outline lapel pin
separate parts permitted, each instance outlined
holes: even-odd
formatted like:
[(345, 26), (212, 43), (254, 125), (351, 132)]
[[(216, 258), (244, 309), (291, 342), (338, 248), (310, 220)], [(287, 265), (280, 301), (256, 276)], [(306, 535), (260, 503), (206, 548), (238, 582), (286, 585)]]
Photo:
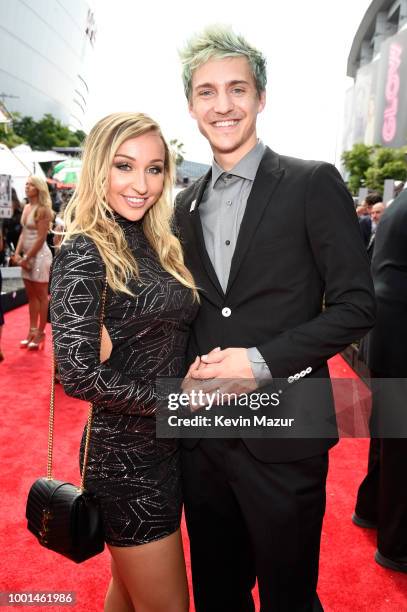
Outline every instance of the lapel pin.
[(194, 211), (196, 203), (196, 200), (194, 200), (191, 204), (189, 212), (190, 212), (190, 213)]

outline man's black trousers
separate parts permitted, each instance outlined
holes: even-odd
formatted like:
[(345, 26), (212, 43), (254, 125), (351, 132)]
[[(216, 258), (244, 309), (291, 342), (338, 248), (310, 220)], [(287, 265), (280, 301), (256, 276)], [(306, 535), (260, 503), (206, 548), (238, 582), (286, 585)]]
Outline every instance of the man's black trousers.
[(192, 449), (184, 448), (182, 454), (185, 512), (191, 544), (191, 558), (196, 612), (255, 612), (251, 592), (257, 577), (262, 612), (301, 612), (322, 610), (316, 591), (318, 572), (320, 537), (325, 506), (325, 489), (328, 461), (328, 453), (298, 461), (279, 463), (264, 463), (255, 458), (240, 439), (203, 439)]

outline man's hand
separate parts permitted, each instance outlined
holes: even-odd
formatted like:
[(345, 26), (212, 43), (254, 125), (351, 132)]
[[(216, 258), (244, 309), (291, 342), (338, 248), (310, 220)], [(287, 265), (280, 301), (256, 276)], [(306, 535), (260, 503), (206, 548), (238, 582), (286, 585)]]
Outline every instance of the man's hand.
[(208, 354), (201, 357), (202, 366), (191, 370), (191, 377), (202, 380), (207, 380), (212, 378), (231, 379), (254, 379), (250, 362), (247, 355), (247, 349), (243, 348), (229, 348), (224, 350), (217, 350), (215, 349)]
[(258, 387), (251, 367), (246, 348), (228, 348), (224, 350), (215, 349), (208, 354), (201, 357), (201, 362), (200, 366), (191, 370), (190, 375), (191, 379), (206, 381), (210, 381), (205, 386), (205, 391), (213, 393), (218, 390), (222, 393), (233, 393), (240, 394), (253, 391)]
[[(199, 397), (204, 398), (206, 393), (213, 393), (213, 382), (202, 380), (199, 383), (199, 379), (195, 377), (198, 370), (203, 370), (208, 367), (201, 359), (198, 355), (190, 366), (181, 386), (183, 392), (190, 396), (190, 407), (192, 411), (205, 407), (207, 403), (203, 398), (202, 401), (193, 400), (193, 397), (197, 398)], [(208, 354), (212, 356), (220, 351), (220, 347), (216, 347)], [(203, 393), (199, 396), (199, 392)]]

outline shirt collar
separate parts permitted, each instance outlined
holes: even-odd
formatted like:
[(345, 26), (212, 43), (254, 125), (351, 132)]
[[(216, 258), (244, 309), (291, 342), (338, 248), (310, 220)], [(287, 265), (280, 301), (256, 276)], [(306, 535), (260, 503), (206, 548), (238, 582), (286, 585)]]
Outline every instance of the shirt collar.
[(260, 139), (255, 146), (229, 171), (227, 173), (213, 158), (212, 166), (211, 187), (213, 188), (221, 175), (226, 174), (249, 180), (254, 181), (260, 163), (265, 151), (265, 145)]

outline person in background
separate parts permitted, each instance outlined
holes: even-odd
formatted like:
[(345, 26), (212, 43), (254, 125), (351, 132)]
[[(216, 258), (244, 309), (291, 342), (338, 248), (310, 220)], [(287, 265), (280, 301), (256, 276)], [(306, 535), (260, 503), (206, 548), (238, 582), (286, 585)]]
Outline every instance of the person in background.
[[(64, 204), (59, 210), (55, 217), (52, 232), (52, 244), (51, 248), (54, 258), (58, 252), (63, 241), (64, 233), (64, 222), (63, 217), (65, 206)], [(60, 378), (57, 360), (54, 355), (54, 378), (56, 383), (59, 384), (60, 382)], [(50, 282), (50, 286), (52, 282), (52, 267), (51, 265)], [(51, 322), (50, 312), (49, 308), (48, 317), (48, 321)]]
[(62, 203), (62, 199), (59, 191), (56, 186), (50, 183), (48, 186), (52, 203), (52, 208), (57, 215), (60, 211)]
[[(4, 360), (4, 355), (1, 348), (2, 333), (4, 322), (4, 316), (2, 306), (2, 281), (1, 266), (0, 269), (0, 362)], [(2, 252), (4, 243), (3, 236), (2, 228), (0, 223), (0, 252)]]
[(0, 234), (1, 238), (0, 249), (0, 267), (5, 265), (6, 266), (9, 264), (6, 260), (6, 244), (5, 237), (4, 220), (0, 219)]
[(395, 181), (394, 182), (394, 188), (393, 197), (387, 202), (386, 206), (390, 206), (398, 195), (406, 188), (407, 184), (407, 182), (397, 180)]
[(376, 204), (382, 202), (382, 195), (378, 192), (372, 192), (366, 196), (365, 200), (361, 204), (365, 212), (361, 215), (359, 215), (359, 220), (360, 228), (365, 245), (367, 246), (369, 243), (372, 231), (372, 225), (371, 221), (370, 214), (375, 203)]
[[(372, 230), (370, 239), (367, 245), (367, 253), (370, 261), (372, 261), (374, 251), (375, 243), (376, 231), (382, 215), (386, 207), (382, 201), (373, 205), (370, 213)], [(366, 364), (368, 361), (368, 357), (369, 333), (360, 340), (358, 354), (358, 359)]]
[(64, 234), (64, 223), (63, 216), (64, 210), (61, 209), (56, 216), (54, 221), (54, 225), (52, 235), (53, 236), (52, 243), (55, 255), (57, 253), (62, 242)]
[(382, 201), (378, 203), (374, 204), (372, 208), (370, 213), (371, 225), (371, 233), (369, 241), (367, 245), (367, 251), (370, 261), (372, 260), (375, 239), (377, 227), (381, 217), (386, 207)]
[(52, 204), (52, 208), (54, 213), (54, 223), (52, 229), (47, 236), (47, 243), (50, 249), (53, 257), (55, 253), (55, 225), (60, 221), (61, 217), (61, 210), (62, 200), (59, 191), (56, 186), (50, 183), (47, 183), (50, 196)]
[(361, 203), (363, 204), (357, 205), (356, 206), (356, 211), (357, 215), (359, 218), (360, 219), (364, 217), (368, 214), (368, 210), (367, 206), (365, 202)]
[(28, 201), (24, 208), (21, 219), (22, 229), (17, 245), (14, 257), (14, 263), (22, 267), (22, 276), (27, 293), (29, 309), (29, 330), (26, 338), (20, 342), (20, 347), (32, 350), (39, 349), (45, 339), (45, 327), (47, 322), (48, 306), (48, 286), (52, 256), (46, 240), (53, 220), (52, 206), (47, 184), (42, 178), (32, 176), (27, 179), (25, 190)]
[[(182, 505), (179, 442), (175, 439), (156, 438), (156, 377), (180, 378), (185, 372), (185, 354), (191, 323), (198, 308), (197, 293), (192, 276), (185, 266), (180, 243), (171, 232), (173, 167), (170, 151), (156, 122), (142, 113), (114, 113), (98, 122), (91, 130), (84, 145), (82, 172), (76, 193), (64, 212), (65, 234), (53, 264), (51, 287), (51, 312), (54, 346), (62, 384), (67, 394), (94, 403), (94, 415), (86, 477), (88, 490), (96, 495), (102, 510), (105, 539), (111, 554), (112, 577), (106, 597), (104, 612), (187, 612), (190, 607), (180, 528)], [(100, 354), (100, 319), (102, 294), (107, 283), (103, 326), (108, 350)]]
[(4, 220), (4, 233), (5, 241), (7, 246), (10, 250), (11, 254), (15, 251), (21, 231), (21, 223), (22, 207), (17, 195), (16, 191), (13, 187), (11, 191), (12, 199), (12, 214), (11, 218)]
[(372, 378), (372, 403), (371, 436), (367, 474), (359, 488), (355, 510), (352, 519), (355, 525), (364, 528), (377, 528), (377, 550), (375, 556), (376, 562), (387, 569), (407, 573), (407, 494), (406, 477), (407, 455), (407, 412), (406, 408), (407, 386), (407, 192), (405, 189), (382, 214), (376, 234), (372, 266), (372, 272), (378, 308), (376, 325), (368, 335), (367, 362)]

